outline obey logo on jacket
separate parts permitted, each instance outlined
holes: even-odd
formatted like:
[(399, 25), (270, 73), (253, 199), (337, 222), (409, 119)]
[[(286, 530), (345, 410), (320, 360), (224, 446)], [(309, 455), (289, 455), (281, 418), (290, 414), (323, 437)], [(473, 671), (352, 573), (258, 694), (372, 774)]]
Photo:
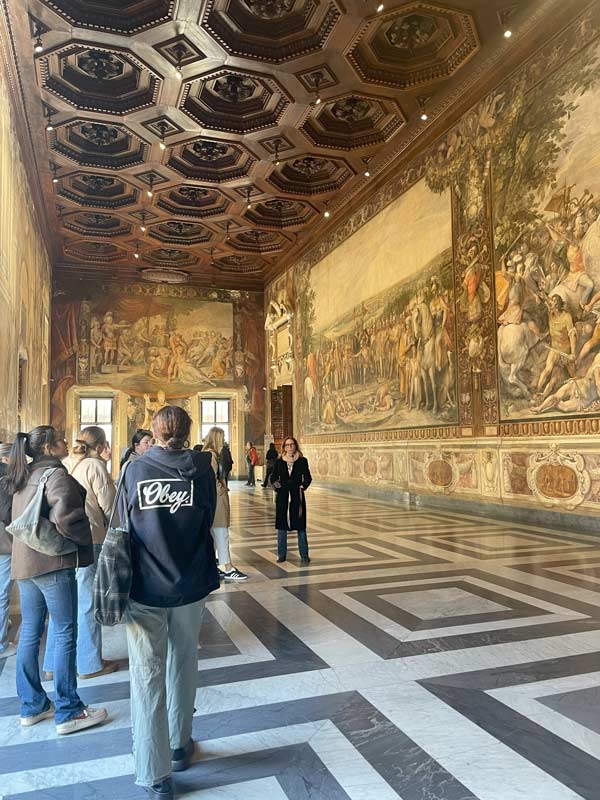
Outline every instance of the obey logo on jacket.
[(137, 490), (139, 506), (141, 511), (159, 508), (168, 508), (171, 514), (175, 514), (181, 507), (193, 507), (193, 483), (180, 479), (152, 479), (137, 481)]

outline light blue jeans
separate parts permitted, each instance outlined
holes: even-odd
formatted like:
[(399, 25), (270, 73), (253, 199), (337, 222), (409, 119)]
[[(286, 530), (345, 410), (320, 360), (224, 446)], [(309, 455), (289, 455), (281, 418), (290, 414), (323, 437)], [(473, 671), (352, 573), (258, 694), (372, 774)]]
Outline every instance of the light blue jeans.
[[(98, 558), (102, 545), (94, 544), (94, 563), (86, 567), (78, 568), (76, 573), (78, 600), (77, 664), (77, 671), (79, 675), (86, 675), (94, 673), (102, 669), (102, 627), (94, 620), (94, 606), (93, 585), (97, 567)], [(47, 672), (53, 672), (53, 659), (55, 638), (53, 622), (50, 620), (43, 666), (43, 670)]]
[(129, 656), (133, 749), (136, 783), (141, 786), (153, 786), (171, 775), (171, 750), (186, 746), (191, 736), (195, 697), (198, 681), (198, 643), (205, 605), (205, 600), (174, 608), (161, 608), (144, 605), (130, 599), (125, 618)]
[(11, 554), (0, 554), (0, 657), (9, 644), (8, 637), (9, 609), (10, 604), (11, 580)]
[(48, 611), (55, 628), (54, 681), (55, 693), (55, 719), (58, 725), (79, 715), (85, 706), (77, 694), (76, 655), (77, 615), (77, 591), (74, 569), (68, 568), (35, 577), (18, 581), (22, 619), (22, 623), (17, 651), (16, 676), (17, 693), (21, 702), (21, 717), (35, 716), (49, 708), (50, 702), (40, 682), (39, 667), (39, 650)]

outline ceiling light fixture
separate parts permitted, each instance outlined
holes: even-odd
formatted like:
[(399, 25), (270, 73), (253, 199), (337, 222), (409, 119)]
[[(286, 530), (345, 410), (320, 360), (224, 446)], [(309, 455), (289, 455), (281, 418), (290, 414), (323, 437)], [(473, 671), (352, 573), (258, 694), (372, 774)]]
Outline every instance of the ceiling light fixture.
[(428, 120), (428, 116), (424, 111), (419, 118), (423, 121), (427, 121)]
[(273, 144), (274, 150), (274, 158), (273, 162), (275, 166), (279, 166), (280, 164), (279, 154), (280, 140), (276, 140)]
[(251, 195), (251, 188), (247, 186), (246, 191), (246, 198), (247, 205), (246, 207), (248, 211), (252, 208)]
[(58, 184), (59, 180), (57, 173), (59, 168), (56, 164), (52, 163), (50, 165), (53, 175), (52, 180), (53, 184)]
[(178, 80), (182, 80), (183, 78), (183, 74), (181, 70), (181, 65), (178, 63), (176, 66), (175, 72), (175, 76)]
[(44, 117), (46, 121), (45, 129), (48, 133), (54, 130), (54, 127), (52, 123), (52, 116), (56, 113), (51, 109), (45, 105), (43, 105), (43, 109)]
[(146, 212), (144, 211), (143, 210), (140, 214), (142, 222), (140, 229), (143, 233), (145, 233), (147, 229), (145, 224), (146, 220)]
[(135, 249), (134, 254), (133, 254), (135, 259), (139, 259), (140, 255), (139, 250), (139, 243), (136, 239), (135, 244)]
[(315, 105), (320, 105), (322, 101), (320, 94), (320, 86), (323, 79), (323, 75), (320, 71), (314, 74), (313, 83), (315, 88), (316, 96), (314, 102)]
[(364, 177), (369, 178), (371, 174), (368, 167), (369, 164), (371, 159), (370, 157), (363, 157), (362, 160), (365, 166), (364, 175)]
[(154, 194), (153, 189), (154, 180), (154, 176), (150, 175), (148, 179), (149, 187), (149, 188), (146, 193), (149, 198), (152, 198)]
[(325, 219), (329, 219), (331, 215), (331, 214), (328, 208), (328, 203), (324, 203), (324, 210), (323, 215)]
[(35, 38), (34, 48), (33, 49), (35, 54), (39, 54), (42, 53), (44, 48), (41, 36), (42, 36), (43, 29), (39, 22), (35, 24), (36, 26), (34, 34)]
[(376, 9), (377, 13), (381, 13), (384, 9), (384, 5), (383, 3), (379, 3)]
[(231, 221), (232, 220), (228, 219), (226, 225), (226, 237), (225, 241), (228, 242), (231, 240), (230, 231)]
[(512, 37), (512, 30), (511, 30), (508, 28), (507, 27), (504, 31), (504, 37), (508, 39)]

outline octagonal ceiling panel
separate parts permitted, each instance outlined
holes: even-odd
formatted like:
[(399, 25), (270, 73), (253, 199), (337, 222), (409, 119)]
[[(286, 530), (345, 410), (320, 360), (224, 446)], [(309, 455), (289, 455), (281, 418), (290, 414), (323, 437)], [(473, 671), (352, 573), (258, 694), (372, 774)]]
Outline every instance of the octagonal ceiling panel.
[(234, 234), (229, 237), (228, 242), (232, 247), (238, 250), (255, 253), (267, 253), (280, 251), (288, 242), (287, 238), (280, 233), (269, 231), (254, 229), (241, 231)]
[(137, 203), (140, 193), (123, 179), (117, 177), (94, 173), (72, 173), (61, 178), (58, 185), (58, 195), (81, 205), (111, 209), (115, 209)]
[(131, 232), (131, 225), (113, 214), (89, 211), (78, 211), (62, 217), (62, 223), (64, 228), (84, 236), (101, 237), (117, 237), (129, 235)]
[(51, 149), (82, 166), (118, 169), (143, 163), (148, 155), (148, 145), (122, 124), (108, 124), (93, 120), (78, 119), (56, 126), (51, 136)]
[(185, 84), (180, 104), (181, 110), (205, 128), (232, 133), (244, 134), (277, 125), (290, 102), (288, 96), (278, 82), (267, 75), (238, 70), (220, 69), (211, 72)]
[(272, 184), (284, 193), (310, 195), (316, 195), (341, 189), (353, 176), (354, 172), (344, 160), (336, 158), (308, 154), (288, 159), (271, 172), (267, 179)]
[(245, 211), (244, 217), (256, 226), (277, 228), (281, 229), (289, 227), (295, 227), (304, 225), (314, 218), (317, 212), (309, 203), (297, 200), (276, 197), (268, 200), (264, 200), (252, 205), (252, 209)]
[(201, 218), (215, 216), (224, 214), (230, 206), (230, 201), (216, 189), (183, 184), (160, 193), (157, 206), (171, 214), (178, 216), (194, 217)]
[(198, 263), (199, 259), (188, 251), (175, 248), (164, 247), (152, 249), (143, 253), (142, 258), (145, 262), (155, 265), (178, 267), (192, 266)]
[(246, 176), (256, 160), (243, 145), (202, 137), (189, 141), (180, 143), (172, 149), (168, 162), (169, 166), (187, 178), (215, 183), (225, 182)]
[(318, 110), (305, 121), (301, 128), (302, 133), (315, 145), (328, 148), (350, 150), (384, 144), (395, 135), (406, 121), (396, 101), (387, 98), (351, 93), (331, 100), (316, 107)]
[(148, 229), (151, 237), (158, 240), (163, 243), (181, 245), (191, 245), (209, 242), (213, 237), (213, 232), (204, 226), (198, 223), (186, 221), (182, 221), (170, 219), (154, 224)]
[(341, 13), (331, 0), (208, 0), (201, 25), (229, 53), (251, 59), (259, 59), (264, 62), (284, 62), (320, 50), (325, 46)]
[(128, 35), (134, 34), (172, 19), (177, 0), (40, 0), (43, 4), (57, 13), (75, 26), (84, 28), (103, 29), (113, 32)]
[(90, 261), (100, 263), (109, 263), (121, 260), (127, 257), (127, 251), (120, 246), (114, 243), (102, 241), (73, 240), (65, 244), (65, 253), (69, 256), (84, 262)]
[(72, 42), (47, 53), (37, 61), (42, 87), (78, 109), (123, 115), (153, 105), (157, 99), (161, 83), (160, 77), (129, 51), (87, 44), (82, 42)]
[(265, 262), (258, 258), (245, 255), (235, 254), (231, 254), (213, 259), (212, 264), (218, 269), (222, 271), (237, 274), (249, 274), (261, 272), (265, 266)]
[(473, 17), (470, 13), (429, 2), (412, 2), (384, 13), (367, 22), (349, 49), (348, 59), (362, 80), (368, 83), (380, 84), (405, 89), (431, 83), (448, 78), (468, 62), (479, 49), (480, 45)]

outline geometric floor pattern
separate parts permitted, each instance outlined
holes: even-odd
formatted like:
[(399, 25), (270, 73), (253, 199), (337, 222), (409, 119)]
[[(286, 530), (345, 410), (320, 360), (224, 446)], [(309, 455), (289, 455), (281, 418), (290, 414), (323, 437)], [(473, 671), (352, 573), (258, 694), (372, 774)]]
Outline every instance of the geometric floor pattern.
[[(399, 504), (348, 496), (311, 487), (307, 497), (311, 564), (303, 568), (291, 533), (287, 561), (277, 565), (272, 492), (231, 485), (233, 562), (252, 576), (245, 585), (227, 585), (211, 595), (200, 642), (194, 738), (198, 743), (193, 767), (173, 777), (178, 797), (195, 800), (594, 800), (600, 799), (600, 537), (565, 533), (436, 510), (409, 510)], [(109, 708), (109, 723), (65, 739), (57, 739), (52, 722), (21, 730), (15, 693), (14, 659), (0, 660), (0, 797), (9, 800), (143, 800), (145, 793), (133, 784), (127, 655), (123, 629), (106, 630), (104, 657), (121, 660), (121, 671), (80, 685), (83, 701)]]

